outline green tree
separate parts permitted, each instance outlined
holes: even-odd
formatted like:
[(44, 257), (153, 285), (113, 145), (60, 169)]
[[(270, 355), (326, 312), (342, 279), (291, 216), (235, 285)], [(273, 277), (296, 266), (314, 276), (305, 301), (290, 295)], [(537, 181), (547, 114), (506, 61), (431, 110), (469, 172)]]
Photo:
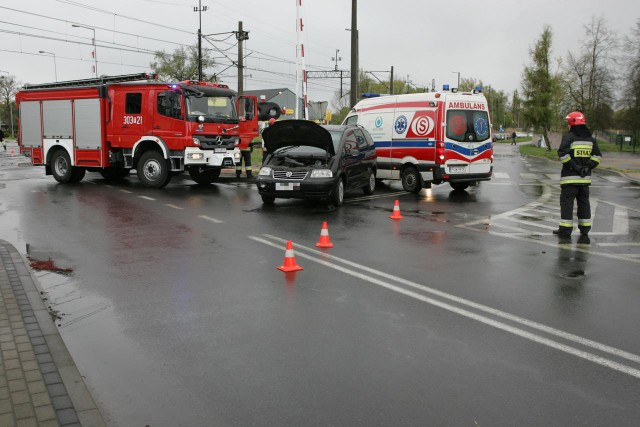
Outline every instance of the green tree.
[[(186, 48), (181, 46), (172, 53), (167, 53), (164, 51), (156, 51), (154, 61), (150, 63), (150, 67), (159, 75), (160, 80), (165, 81), (173, 81), (198, 80), (198, 51), (197, 46), (190, 46)], [(215, 74), (206, 72), (215, 66), (214, 60), (211, 56), (211, 51), (203, 48), (202, 55), (203, 81), (215, 81)]]
[(0, 115), (0, 122), (4, 125), (8, 126), (9, 130), (9, 135), (15, 135), (15, 128), (17, 120), (17, 113), (15, 101), (15, 96), (18, 86), (18, 82), (16, 81), (14, 76), (10, 75), (6, 76), (2, 75), (0, 78), (0, 101), (4, 107)]
[(551, 150), (548, 134), (556, 116), (556, 106), (560, 97), (559, 77), (551, 72), (552, 29), (546, 24), (540, 37), (530, 51), (532, 64), (524, 68), (522, 84), (523, 96), (523, 116), (526, 122), (541, 130), (548, 150)]
[(511, 108), (512, 122), (513, 126), (518, 129), (521, 129), (520, 115), (522, 106), (521, 105), (521, 100), (518, 93), (517, 89), (513, 91), (512, 97)]

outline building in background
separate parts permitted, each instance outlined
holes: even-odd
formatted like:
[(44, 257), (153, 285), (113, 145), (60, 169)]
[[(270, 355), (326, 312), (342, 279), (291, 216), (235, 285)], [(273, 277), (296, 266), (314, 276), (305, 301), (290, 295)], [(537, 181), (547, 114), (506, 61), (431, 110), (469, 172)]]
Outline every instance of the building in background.
[[(301, 113), (304, 109), (303, 100), (299, 97), (296, 104), (296, 94), (287, 88), (280, 88), (278, 89), (271, 89), (249, 90), (242, 91), (244, 95), (249, 95), (256, 96), (260, 102), (264, 97), (264, 102), (273, 102), (279, 105), (283, 109), (283, 113), (278, 120), (295, 119), (297, 107)], [(327, 111), (328, 101), (321, 101), (319, 102), (309, 102), (308, 108), (309, 114), (308, 120), (325, 123), (327, 119)]]

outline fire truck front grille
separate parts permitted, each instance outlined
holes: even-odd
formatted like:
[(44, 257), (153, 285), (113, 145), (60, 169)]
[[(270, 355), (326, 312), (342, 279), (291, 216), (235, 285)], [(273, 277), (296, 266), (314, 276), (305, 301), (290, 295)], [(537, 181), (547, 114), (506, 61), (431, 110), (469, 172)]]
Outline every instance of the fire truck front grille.
[(202, 150), (212, 150), (216, 148), (222, 148), (233, 149), (235, 145), (238, 140), (237, 136), (208, 135), (207, 135), (196, 135), (195, 137), (199, 139)]

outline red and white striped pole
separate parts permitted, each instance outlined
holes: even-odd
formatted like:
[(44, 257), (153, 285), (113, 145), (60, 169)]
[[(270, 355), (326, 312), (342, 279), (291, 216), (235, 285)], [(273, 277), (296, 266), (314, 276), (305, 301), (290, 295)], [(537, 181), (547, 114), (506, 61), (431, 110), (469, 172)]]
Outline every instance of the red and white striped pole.
[[(296, 94), (298, 93), (298, 89), (300, 86), (300, 75), (302, 78), (302, 97), (304, 104), (304, 119), (308, 119), (308, 106), (307, 83), (306, 67), (304, 55), (304, 49), (303, 32), (304, 26), (303, 15), (302, 0), (296, 0), (297, 14), (297, 19), (296, 26), (297, 30), (298, 46), (296, 60), (297, 66), (301, 68), (300, 72), (297, 71), (296, 76)], [(296, 118), (299, 118), (298, 108), (296, 108)]]

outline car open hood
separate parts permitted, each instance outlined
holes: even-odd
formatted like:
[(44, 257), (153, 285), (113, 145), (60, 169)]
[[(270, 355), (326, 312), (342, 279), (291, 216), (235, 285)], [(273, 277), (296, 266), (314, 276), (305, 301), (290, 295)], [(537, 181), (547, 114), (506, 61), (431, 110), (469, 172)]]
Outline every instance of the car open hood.
[(263, 130), (262, 135), (267, 152), (271, 153), (280, 148), (290, 146), (310, 146), (319, 148), (328, 152), (331, 156), (335, 155), (335, 152), (330, 132), (321, 126), (313, 122), (304, 120), (283, 120), (276, 122)]

